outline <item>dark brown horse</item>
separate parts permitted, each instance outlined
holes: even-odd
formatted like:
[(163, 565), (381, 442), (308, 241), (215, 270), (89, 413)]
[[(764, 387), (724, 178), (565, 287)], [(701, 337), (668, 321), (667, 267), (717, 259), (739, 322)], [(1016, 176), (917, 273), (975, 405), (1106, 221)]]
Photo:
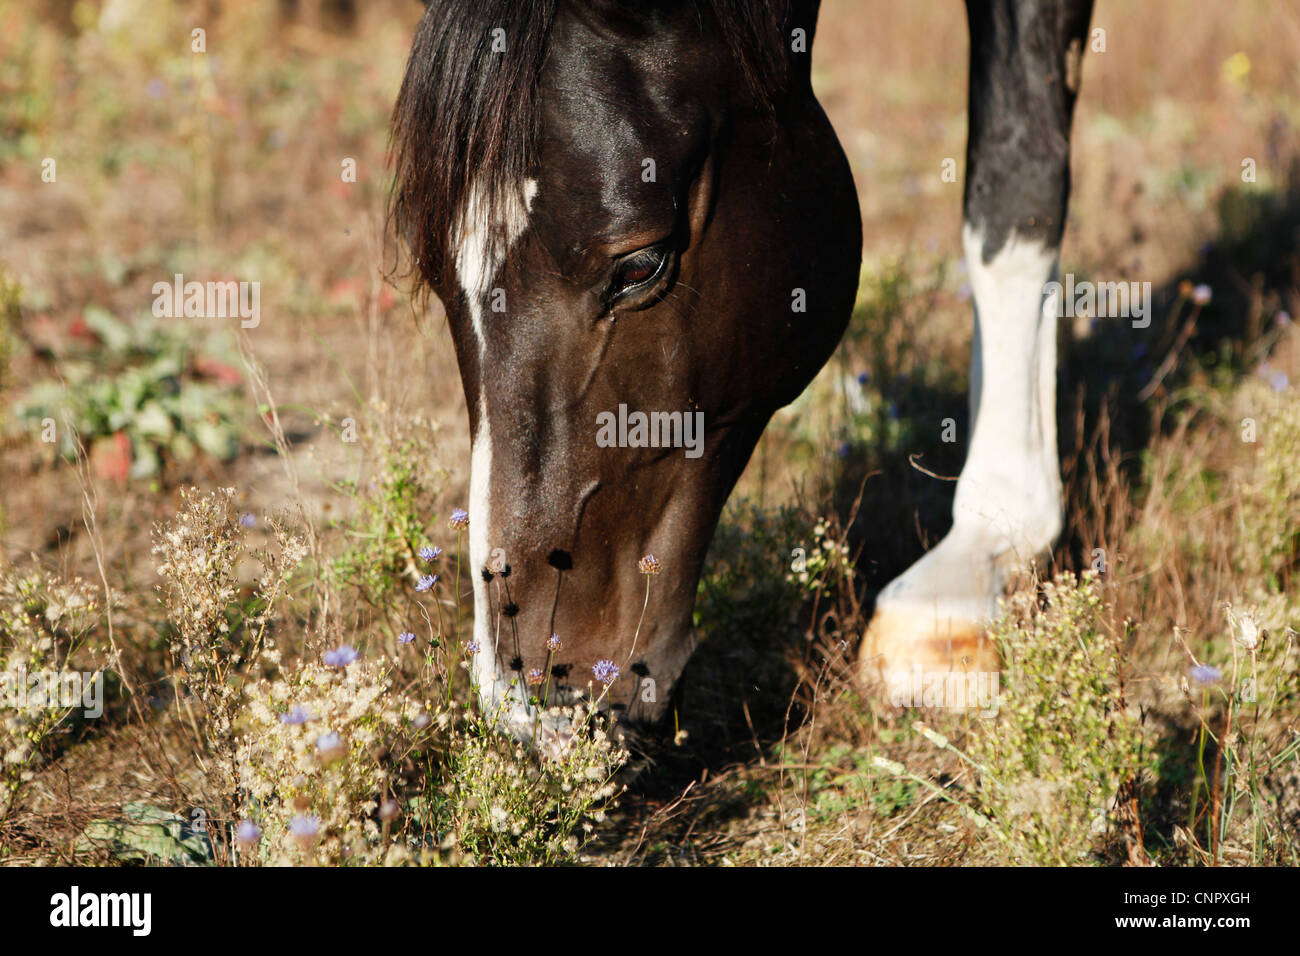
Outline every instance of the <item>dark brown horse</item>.
[[(772, 414), (802, 391), (836, 347), (852, 309), (860, 266), (861, 222), (849, 165), (809, 83), (818, 0), (432, 0), (419, 27), (394, 115), (394, 220), (417, 262), (418, 277), (446, 306), (469, 411), (472, 437), (470, 535), (475, 580), (475, 669), (483, 701), (518, 735), (530, 734), (539, 716), (526, 699), (548, 686), (550, 704), (573, 701), (609, 681), (608, 700), (623, 722), (657, 719), (696, 643), (691, 623), (697, 580), (721, 509)], [(958, 490), (958, 520), (940, 568), (904, 579), (878, 621), (887, 641), (871, 660), (887, 674), (918, 659), (946, 668), (965, 647), (1014, 554), (1046, 547), (1060, 525), (1054, 437), (1041, 287), (1053, 270), (1068, 186), (1068, 131), (1077, 75), (1068, 69), (1088, 20), (1088, 1), (970, 2), (974, 46), (967, 221), (981, 336), (976, 358), (997, 375), (973, 376), (972, 405), (998, 403), (983, 453), (977, 426), (970, 462), (1002, 456)], [(553, 715), (541, 720), (547, 734), (564, 730)], [(982, 502), (984, 521), (961, 517)], [(1006, 480), (1001, 497), (982, 488)]]

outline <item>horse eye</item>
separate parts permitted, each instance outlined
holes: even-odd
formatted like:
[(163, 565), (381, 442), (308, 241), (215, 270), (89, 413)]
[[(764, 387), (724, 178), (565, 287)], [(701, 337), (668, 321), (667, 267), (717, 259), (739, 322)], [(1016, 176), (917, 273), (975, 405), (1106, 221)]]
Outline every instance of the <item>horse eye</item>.
[(668, 260), (667, 248), (652, 247), (629, 255), (619, 262), (615, 268), (611, 291), (614, 297), (618, 297), (650, 283), (659, 276)]

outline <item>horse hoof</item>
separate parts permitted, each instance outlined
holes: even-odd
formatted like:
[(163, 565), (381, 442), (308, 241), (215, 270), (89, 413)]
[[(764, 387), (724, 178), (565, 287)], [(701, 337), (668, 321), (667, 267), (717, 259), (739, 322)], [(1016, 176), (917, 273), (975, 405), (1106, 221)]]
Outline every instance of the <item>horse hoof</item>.
[[(946, 675), (964, 675), (965, 682), (982, 677), (987, 683), (1001, 670), (999, 656), (984, 627), (966, 617), (952, 617), (936, 620), (934, 613), (922, 610), (892, 607), (878, 608), (867, 630), (859, 657), (858, 676), (865, 687), (876, 687), (889, 703), (905, 706), (927, 706), (923, 702), (928, 687), (949, 688), (955, 679)], [(937, 705), (946, 709), (961, 708), (965, 704), (944, 698)]]

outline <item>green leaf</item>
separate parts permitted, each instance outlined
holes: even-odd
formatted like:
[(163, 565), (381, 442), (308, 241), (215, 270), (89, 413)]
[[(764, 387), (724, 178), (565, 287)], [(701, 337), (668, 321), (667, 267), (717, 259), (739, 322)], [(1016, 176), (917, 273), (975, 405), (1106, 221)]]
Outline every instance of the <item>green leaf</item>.
[(88, 327), (100, 337), (110, 351), (123, 352), (129, 348), (132, 338), (131, 330), (128, 326), (117, 319), (112, 313), (100, 306), (90, 305), (84, 310), (83, 317)]
[(176, 460), (184, 462), (192, 461), (196, 454), (197, 449), (192, 439), (186, 434), (182, 432), (175, 435), (172, 439), (169, 446), (170, 453)]
[(134, 430), (140, 436), (151, 438), (155, 438), (164, 443), (170, 440), (175, 430), (171, 417), (157, 401), (150, 400), (144, 403), (135, 417), (133, 424)]
[(204, 420), (195, 423), (193, 429), (193, 437), (198, 446), (210, 455), (222, 460), (228, 460), (235, 457), (239, 449), (238, 437), (230, 427), (216, 424)]
[(205, 831), (179, 815), (137, 801), (123, 805), (123, 820), (96, 820), (89, 824), (77, 840), (76, 849), (82, 853), (96, 849), (106, 849), (116, 858), (156, 864), (181, 865), (212, 865), (214, 858), (212, 845)]
[(133, 449), (133, 456), (128, 477), (135, 478), (142, 478), (151, 477), (157, 474), (161, 468), (161, 464), (157, 449), (154, 445), (143, 442), (135, 442)]

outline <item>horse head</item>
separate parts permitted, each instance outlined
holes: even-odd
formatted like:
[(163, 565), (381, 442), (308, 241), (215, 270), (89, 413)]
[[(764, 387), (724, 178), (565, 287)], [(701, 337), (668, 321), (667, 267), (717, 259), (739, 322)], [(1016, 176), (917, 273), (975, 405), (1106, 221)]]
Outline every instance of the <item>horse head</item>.
[(695, 645), (692, 614), (699, 576), (719, 514), (772, 414), (799, 395), (835, 349), (852, 309), (860, 265), (861, 223), (849, 165), (810, 85), (810, 55), (818, 4), (735, 0), (529, 0), (432, 0), (418, 29), (395, 112), (393, 217), (416, 262), (417, 277), (445, 306), (469, 413), (472, 441), (468, 535), (475, 593), (474, 668), (483, 704), (518, 735), (563, 731), (559, 717), (537, 715), (528, 697), (559, 705), (597, 695), (625, 725), (657, 720)]

